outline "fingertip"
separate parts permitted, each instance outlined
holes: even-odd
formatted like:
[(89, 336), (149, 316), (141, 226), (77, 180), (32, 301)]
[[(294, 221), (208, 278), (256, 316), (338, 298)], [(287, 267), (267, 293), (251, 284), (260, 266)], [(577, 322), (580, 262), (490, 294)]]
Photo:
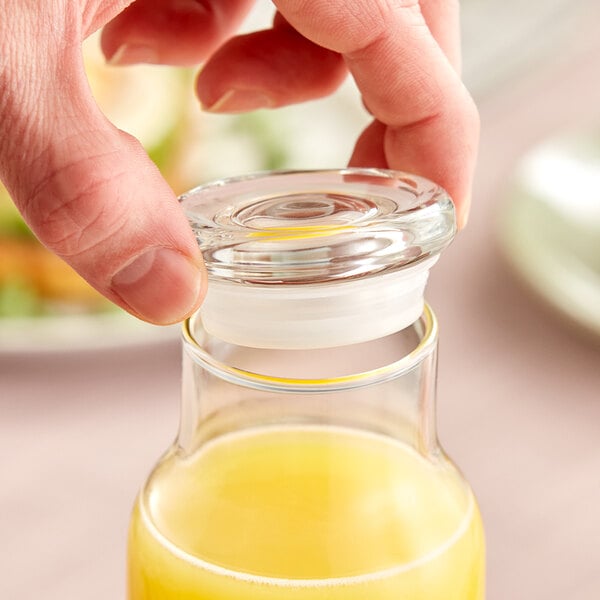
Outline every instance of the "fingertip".
[(200, 305), (206, 292), (206, 272), (200, 261), (192, 259), (171, 248), (160, 247), (147, 249), (140, 255), (135, 257), (114, 275), (111, 282), (111, 290), (117, 297), (124, 308), (141, 319), (160, 325), (166, 325), (178, 322), (191, 315)]
[(384, 140), (386, 128), (384, 124), (374, 119), (364, 130), (359, 137), (356, 144), (349, 162), (349, 166), (354, 167), (379, 168), (388, 168), (388, 164), (384, 149)]
[(457, 221), (457, 227), (459, 231), (463, 229), (467, 226), (469, 219), (471, 203), (471, 196), (469, 193), (462, 202), (457, 203), (456, 207)]
[(313, 44), (290, 27), (281, 27), (233, 37), (211, 56), (198, 75), (196, 83), (197, 95), (205, 109), (214, 112), (243, 112), (260, 108), (274, 108), (327, 96), (340, 86), (348, 73), (341, 55)]

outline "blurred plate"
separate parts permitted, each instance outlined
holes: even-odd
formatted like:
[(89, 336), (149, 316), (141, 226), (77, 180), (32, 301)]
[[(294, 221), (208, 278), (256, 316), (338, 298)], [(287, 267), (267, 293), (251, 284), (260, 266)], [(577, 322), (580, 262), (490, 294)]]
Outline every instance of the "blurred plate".
[(32, 354), (64, 353), (131, 348), (159, 344), (178, 339), (180, 329), (179, 325), (162, 327), (143, 322), (122, 311), (94, 314), (68, 315), (21, 318), (8, 318), (0, 319), (0, 356)]
[(504, 252), (513, 268), (528, 287), (569, 320), (590, 332), (600, 336), (600, 131), (567, 134), (542, 142), (523, 158), (514, 176), (501, 212), (500, 240)]

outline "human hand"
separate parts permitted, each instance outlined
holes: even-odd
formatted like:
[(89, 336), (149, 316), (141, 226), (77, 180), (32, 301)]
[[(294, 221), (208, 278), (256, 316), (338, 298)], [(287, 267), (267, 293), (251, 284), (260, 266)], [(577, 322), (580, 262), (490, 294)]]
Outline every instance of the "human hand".
[(237, 112), (265, 106), (280, 106), (329, 94), (340, 84), (349, 68), (375, 121), (358, 140), (351, 164), (397, 168), (430, 177), (442, 185), (454, 196), (461, 222), (465, 219), (478, 135), (477, 113), (458, 76), (458, 3), (434, 1), (317, 0), (297, 2), (282, 0), (275, 2), (279, 11), (272, 30), (229, 39), (253, 3), (249, 0), (138, 0), (129, 6), (129, 0), (0, 0), (3, 17), (0, 29), (0, 175), (28, 223), (41, 241), (75, 268), (105, 296), (141, 318), (158, 323), (176, 322), (196, 309), (204, 295), (206, 278), (197, 245), (173, 193), (136, 140), (109, 124), (92, 99), (82, 65), (81, 40), (107, 23), (103, 36), (103, 50), (112, 63), (197, 64), (210, 57), (198, 79), (198, 96), (206, 108), (215, 112)]
[(279, 10), (272, 29), (234, 38), (225, 43), (205, 64), (197, 81), (197, 93), (203, 105), (212, 112), (238, 112), (259, 107), (277, 107), (326, 95), (340, 84), (348, 70), (357, 84), (365, 106), (374, 118), (358, 140), (350, 161), (351, 166), (391, 168), (425, 176), (446, 188), (456, 205), (459, 228), (466, 225), (479, 136), (479, 116), (472, 99), (460, 79), (459, 0), (273, 0)]

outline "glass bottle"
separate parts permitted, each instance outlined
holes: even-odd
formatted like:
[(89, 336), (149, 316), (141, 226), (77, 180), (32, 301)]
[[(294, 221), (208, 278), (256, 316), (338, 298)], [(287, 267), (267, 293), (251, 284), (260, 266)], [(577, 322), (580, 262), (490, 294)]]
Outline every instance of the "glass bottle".
[(183, 327), (183, 387), (180, 429), (176, 441), (150, 475), (135, 505), (129, 537), (129, 600), (484, 600), (484, 539), (479, 513), (472, 491), (438, 444), (435, 425), (437, 322), (422, 296), (429, 269), (455, 232), (453, 205), (443, 190), (423, 179), (392, 171), (347, 169), (338, 171), (268, 173), (222, 181), (192, 191), (181, 199), (195, 231), (209, 271), (209, 291), (203, 307)]

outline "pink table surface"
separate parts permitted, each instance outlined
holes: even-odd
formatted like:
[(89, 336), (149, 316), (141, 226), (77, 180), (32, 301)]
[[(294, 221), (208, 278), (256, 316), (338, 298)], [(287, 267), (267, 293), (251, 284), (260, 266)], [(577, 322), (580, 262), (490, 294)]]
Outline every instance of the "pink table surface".
[[(588, 600), (600, 597), (600, 344), (575, 333), (538, 303), (517, 284), (500, 257), (494, 233), (505, 180), (520, 153), (543, 135), (563, 125), (600, 119), (599, 45), (584, 52), (576, 63), (555, 62), (503, 93), (482, 102), (482, 148), (474, 194), (475, 204), (469, 227), (448, 250), (432, 275), (428, 296), (440, 319), (439, 425), (442, 442), (467, 475), (480, 500), (488, 539), (488, 600)], [(143, 349), (61, 356), (0, 358), (0, 598), (10, 600), (123, 599), (126, 530), (131, 503), (148, 470), (174, 437), (178, 422), (179, 344), (175, 341)]]

